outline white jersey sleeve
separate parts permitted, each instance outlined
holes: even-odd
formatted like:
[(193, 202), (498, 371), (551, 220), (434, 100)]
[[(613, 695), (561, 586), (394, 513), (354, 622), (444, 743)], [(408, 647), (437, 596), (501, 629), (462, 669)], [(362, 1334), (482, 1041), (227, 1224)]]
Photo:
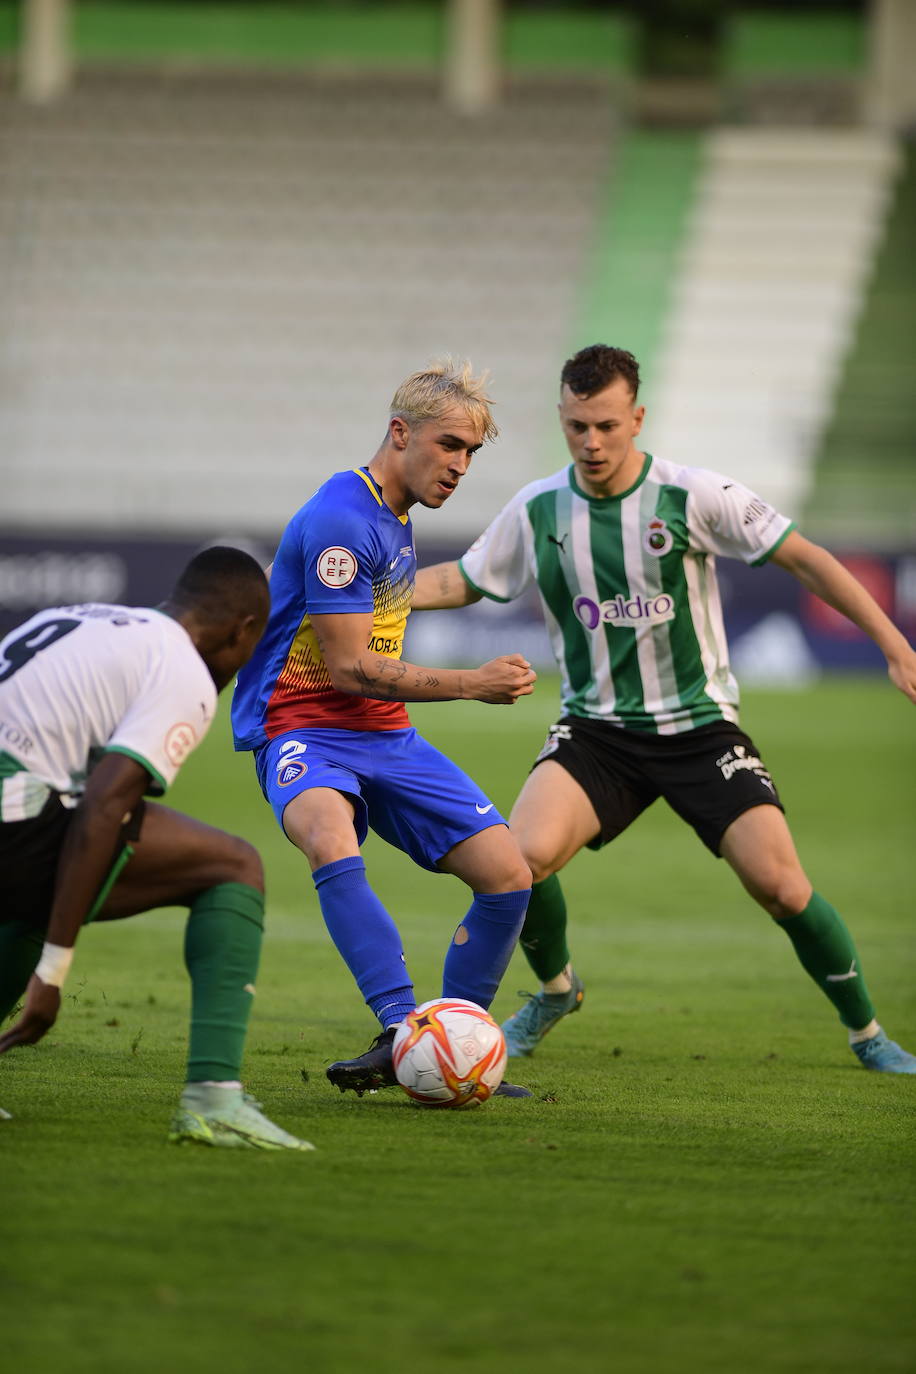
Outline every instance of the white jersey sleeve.
[(513, 600), (524, 592), (534, 579), (536, 571), (533, 553), (533, 537), (528, 514), (528, 500), (532, 487), (525, 487), (513, 497), (459, 560), (459, 568), (472, 586), (490, 599), (503, 602)]
[(106, 751), (120, 752), (135, 758), (151, 775), (150, 793), (158, 796), (170, 786), (184, 760), (205, 735), (216, 709), (217, 692), (209, 671), (185, 629), (170, 617), (154, 609), (88, 604), (44, 610), (6, 637), (0, 647), (0, 746), (29, 774), (60, 793), (79, 796), (96, 761)]
[(105, 752), (121, 752), (134, 758), (151, 772), (154, 781), (153, 792), (165, 791), (173, 782), (181, 766), (204, 737), (214, 716), (216, 703), (215, 687), (203, 662), (189, 642), (186, 649), (183, 643), (170, 646), (172, 651), (151, 662), (151, 671), (141, 690), (131, 701), (105, 746)]
[(733, 478), (704, 469), (694, 468), (685, 472), (688, 495), (686, 510), (690, 546), (695, 550), (737, 559), (749, 564), (764, 563), (794, 527), (794, 523), (753, 491)]

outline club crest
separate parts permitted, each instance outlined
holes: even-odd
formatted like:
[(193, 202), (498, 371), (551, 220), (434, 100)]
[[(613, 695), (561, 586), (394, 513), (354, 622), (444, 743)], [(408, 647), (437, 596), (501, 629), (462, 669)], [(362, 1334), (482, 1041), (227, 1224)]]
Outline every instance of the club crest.
[(667, 553), (673, 546), (673, 537), (664, 520), (654, 517), (649, 523), (643, 537), (643, 546), (650, 555), (660, 557)]

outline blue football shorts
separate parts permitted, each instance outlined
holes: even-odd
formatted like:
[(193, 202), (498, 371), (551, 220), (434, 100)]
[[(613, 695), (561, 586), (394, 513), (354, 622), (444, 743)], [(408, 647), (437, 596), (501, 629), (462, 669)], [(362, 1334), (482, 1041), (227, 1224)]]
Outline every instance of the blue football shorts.
[(332, 788), (346, 795), (355, 806), (354, 824), (360, 845), (370, 829), (426, 869), (437, 872), (439, 861), (459, 842), (494, 825), (506, 825), (506, 821), (478, 786), (453, 762), (419, 735), (414, 728), (400, 730), (364, 732), (336, 729), (308, 729), (283, 733), (254, 752), (259, 783), (282, 828), (284, 809), (296, 795), (316, 787)]

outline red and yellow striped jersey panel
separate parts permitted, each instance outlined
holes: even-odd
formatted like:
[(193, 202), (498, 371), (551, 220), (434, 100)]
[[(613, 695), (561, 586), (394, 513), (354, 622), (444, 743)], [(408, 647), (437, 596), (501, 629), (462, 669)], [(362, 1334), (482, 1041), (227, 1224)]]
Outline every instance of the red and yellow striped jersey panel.
[[(297, 728), (347, 728), (357, 730), (383, 730), (409, 728), (410, 721), (403, 702), (387, 702), (340, 692), (333, 688), (309, 616), (304, 616), (267, 705), (266, 734), (268, 739)], [(368, 648), (376, 654), (397, 659), (401, 657), (413, 583), (403, 576), (394, 586), (387, 579), (372, 589), (376, 606)]]

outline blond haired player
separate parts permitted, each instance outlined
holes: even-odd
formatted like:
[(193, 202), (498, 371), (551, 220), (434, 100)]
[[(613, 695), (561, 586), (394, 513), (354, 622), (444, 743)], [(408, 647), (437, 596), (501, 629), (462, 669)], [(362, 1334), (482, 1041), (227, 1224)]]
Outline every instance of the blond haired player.
[[(405, 702), (465, 699), (506, 705), (531, 692), (535, 674), (519, 654), (507, 654), (475, 669), (439, 669), (406, 663), (401, 656), (417, 563), (409, 512), (415, 504), (438, 510), (464, 479), (479, 448), (497, 433), (482, 382), (469, 367), (446, 360), (408, 376), (393, 396), (384, 438), (369, 463), (335, 473), (294, 516), (284, 532), (271, 572), (272, 613), (263, 640), (239, 681), (232, 709), (236, 748), (254, 751), (259, 783), (286, 835), (309, 861), (324, 921), (382, 1031), (363, 1055), (331, 1065), (327, 1077), (342, 1090), (364, 1091), (394, 1084), (392, 1042), (396, 1025), (417, 1005), (397, 926), (368, 882), (360, 848), (369, 827), (429, 871), (455, 874), (473, 890), (472, 904), (447, 948), (442, 993), (488, 1007), (514, 949), (530, 892), (530, 873), (503, 818), (476, 784), (411, 728)], [(507, 1097), (531, 1095), (505, 1083), (496, 1091)]]

